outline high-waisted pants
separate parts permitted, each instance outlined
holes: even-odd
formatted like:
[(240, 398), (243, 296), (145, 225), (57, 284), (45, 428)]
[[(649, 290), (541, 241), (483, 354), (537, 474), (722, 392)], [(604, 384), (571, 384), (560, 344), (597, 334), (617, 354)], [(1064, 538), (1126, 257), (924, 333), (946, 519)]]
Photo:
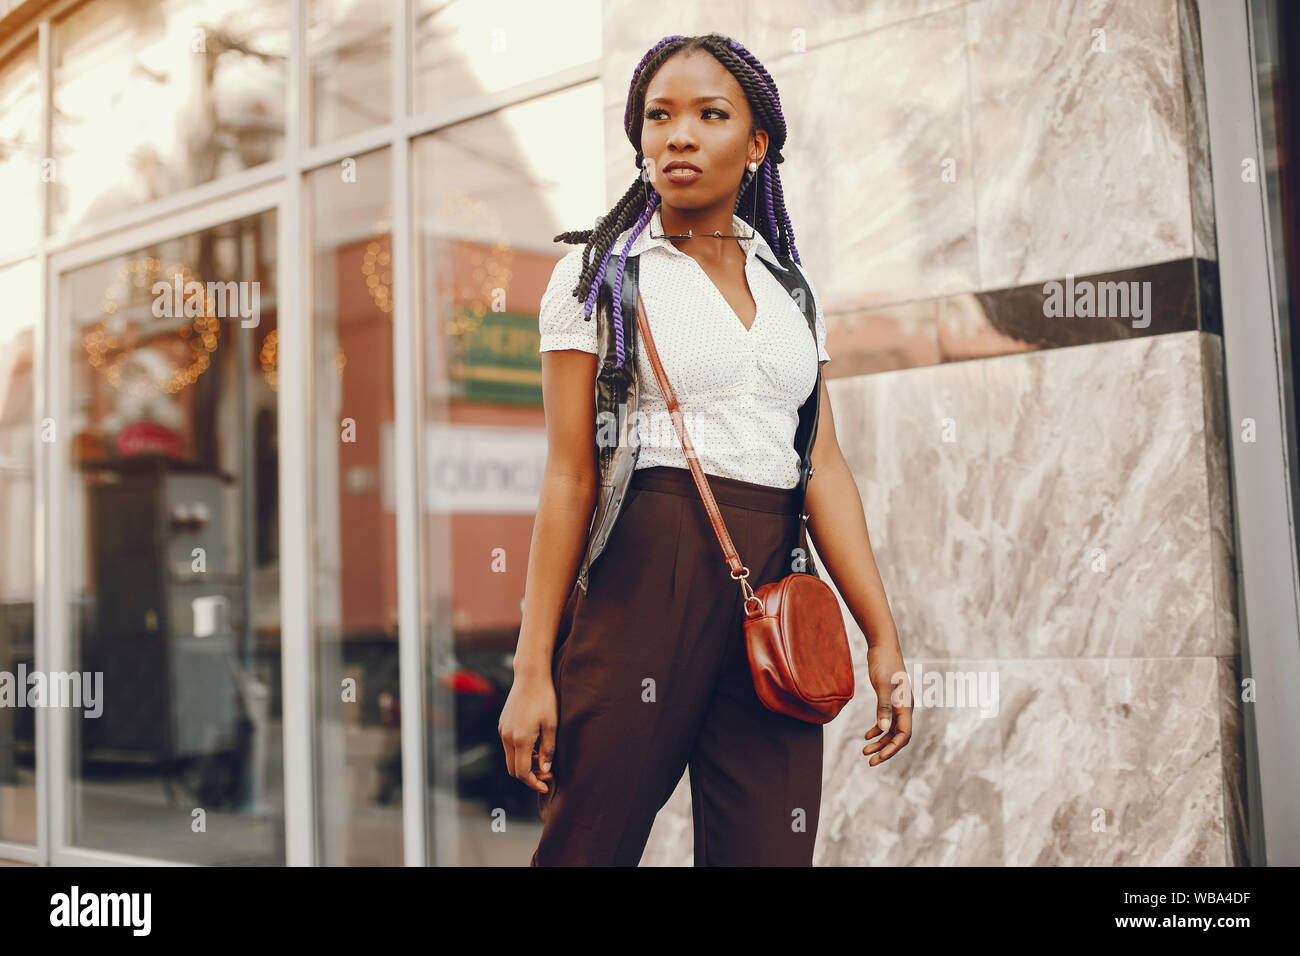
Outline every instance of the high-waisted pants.
[[(656, 816), (689, 766), (696, 865), (811, 865), (819, 815), (823, 758), (823, 726), (769, 711), (756, 696), (744, 641), (742, 593), (729, 570), (691, 474), (686, 468), (655, 466), (635, 470), (623, 508), (604, 550), (589, 572), (587, 593), (576, 587), (566, 604), (551, 666), (558, 703), (557, 735), (548, 792), (537, 796), (544, 828), (531, 865), (637, 865)], [(807, 567), (798, 562), (798, 492), (709, 475), (708, 481), (753, 588)]]

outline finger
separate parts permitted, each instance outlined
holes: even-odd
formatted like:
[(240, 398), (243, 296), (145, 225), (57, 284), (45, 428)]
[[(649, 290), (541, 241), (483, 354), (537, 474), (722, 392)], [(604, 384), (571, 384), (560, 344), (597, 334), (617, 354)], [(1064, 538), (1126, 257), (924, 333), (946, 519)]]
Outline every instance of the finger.
[(909, 678), (905, 671), (900, 671), (892, 677), (893, 689), (891, 696), (891, 704), (895, 713), (903, 709), (911, 710), (913, 703), (913, 697)]
[(532, 762), (533, 744), (531, 740), (525, 741), (522, 734), (517, 735), (511, 734), (509, 756), (511, 767), (511, 775), (521, 779), (531, 770)]
[(513, 761), (512, 739), (503, 731), (499, 731), (504, 750), (505, 763), (509, 774), (515, 777)]
[(875, 766), (890, 758), (900, 750), (907, 743), (910, 738), (910, 734), (901, 731), (894, 734), (889, 742), (879, 753), (872, 757), (869, 761), (869, 766)]
[(873, 754), (885, 747), (892, 739), (893, 734), (885, 734), (872, 741), (865, 746), (863, 750), (863, 755), (868, 755)]
[(913, 728), (913, 707), (909, 696), (904, 704), (896, 704), (894, 709), (895, 715), (895, 726), (897, 731), (910, 735)]
[(893, 710), (891, 698), (892, 688), (888, 685), (883, 684), (875, 688), (878, 700), (877, 715), (877, 724), (865, 733), (864, 737), (869, 740), (881, 734), (887, 734), (893, 725)]
[(524, 742), (520, 738), (516, 738), (514, 744), (514, 758), (515, 776), (532, 789), (542, 792), (546, 792), (545, 784), (538, 780), (532, 768), (533, 755), (532, 740)]
[(554, 754), (556, 738), (556, 725), (548, 720), (543, 721), (541, 728), (541, 738), (538, 750), (538, 765), (541, 772), (549, 773)]

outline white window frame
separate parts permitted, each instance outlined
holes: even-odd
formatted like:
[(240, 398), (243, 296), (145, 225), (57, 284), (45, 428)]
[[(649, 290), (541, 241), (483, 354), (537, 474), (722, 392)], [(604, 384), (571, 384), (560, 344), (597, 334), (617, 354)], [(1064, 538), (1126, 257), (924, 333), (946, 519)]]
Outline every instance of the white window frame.
[[(1255, 28), (1248, 1), (1197, 0), (1200, 16), (1223, 325), (1227, 422), (1238, 581), (1238, 615), (1243, 676), (1257, 681), (1258, 698), (1243, 708), (1249, 852), (1252, 865), (1295, 865), (1300, 862), (1300, 763), (1294, 748), (1295, 727), (1300, 726), (1300, 643), (1300, 577), (1296, 549), (1296, 502), (1291, 501), (1286, 426), (1282, 405), (1286, 398), (1283, 374), (1285, 333), (1279, 312), (1264, 170), (1255, 57)], [(1241, 181), (1241, 161), (1254, 156), (1259, 174), (1254, 185)], [(1256, 421), (1256, 443), (1242, 445), (1240, 423), (1248, 417)]]

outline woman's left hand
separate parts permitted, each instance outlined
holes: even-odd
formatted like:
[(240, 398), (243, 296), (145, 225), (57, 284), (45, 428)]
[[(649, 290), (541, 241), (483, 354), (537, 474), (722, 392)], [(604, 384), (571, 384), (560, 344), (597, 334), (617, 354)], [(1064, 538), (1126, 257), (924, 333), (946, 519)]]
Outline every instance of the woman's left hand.
[(894, 639), (876, 643), (868, 648), (868, 673), (878, 699), (877, 716), (879, 722), (864, 734), (865, 738), (871, 742), (863, 750), (864, 755), (875, 754), (869, 762), (869, 766), (876, 766), (893, 756), (910, 741), (912, 726), (912, 691), (898, 642)]

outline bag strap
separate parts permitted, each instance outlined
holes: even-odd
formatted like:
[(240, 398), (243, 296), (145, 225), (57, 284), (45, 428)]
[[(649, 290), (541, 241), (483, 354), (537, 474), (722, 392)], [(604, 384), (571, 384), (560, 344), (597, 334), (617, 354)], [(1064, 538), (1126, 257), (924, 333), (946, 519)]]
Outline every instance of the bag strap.
[(759, 614), (763, 609), (762, 602), (757, 598), (748, 582), (749, 569), (743, 565), (725, 525), (719, 508), (707, 481), (688, 433), (675, 393), (668, 381), (654, 343), (639, 288), (637, 294), (638, 325), (648, 361), (652, 368), (683, 446), (687, 462), (706, 509), (709, 518), (723, 551), (732, 579), (739, 580), (747, 614), (751, 612), (751, 600), (755, 605), (752, 613)]

